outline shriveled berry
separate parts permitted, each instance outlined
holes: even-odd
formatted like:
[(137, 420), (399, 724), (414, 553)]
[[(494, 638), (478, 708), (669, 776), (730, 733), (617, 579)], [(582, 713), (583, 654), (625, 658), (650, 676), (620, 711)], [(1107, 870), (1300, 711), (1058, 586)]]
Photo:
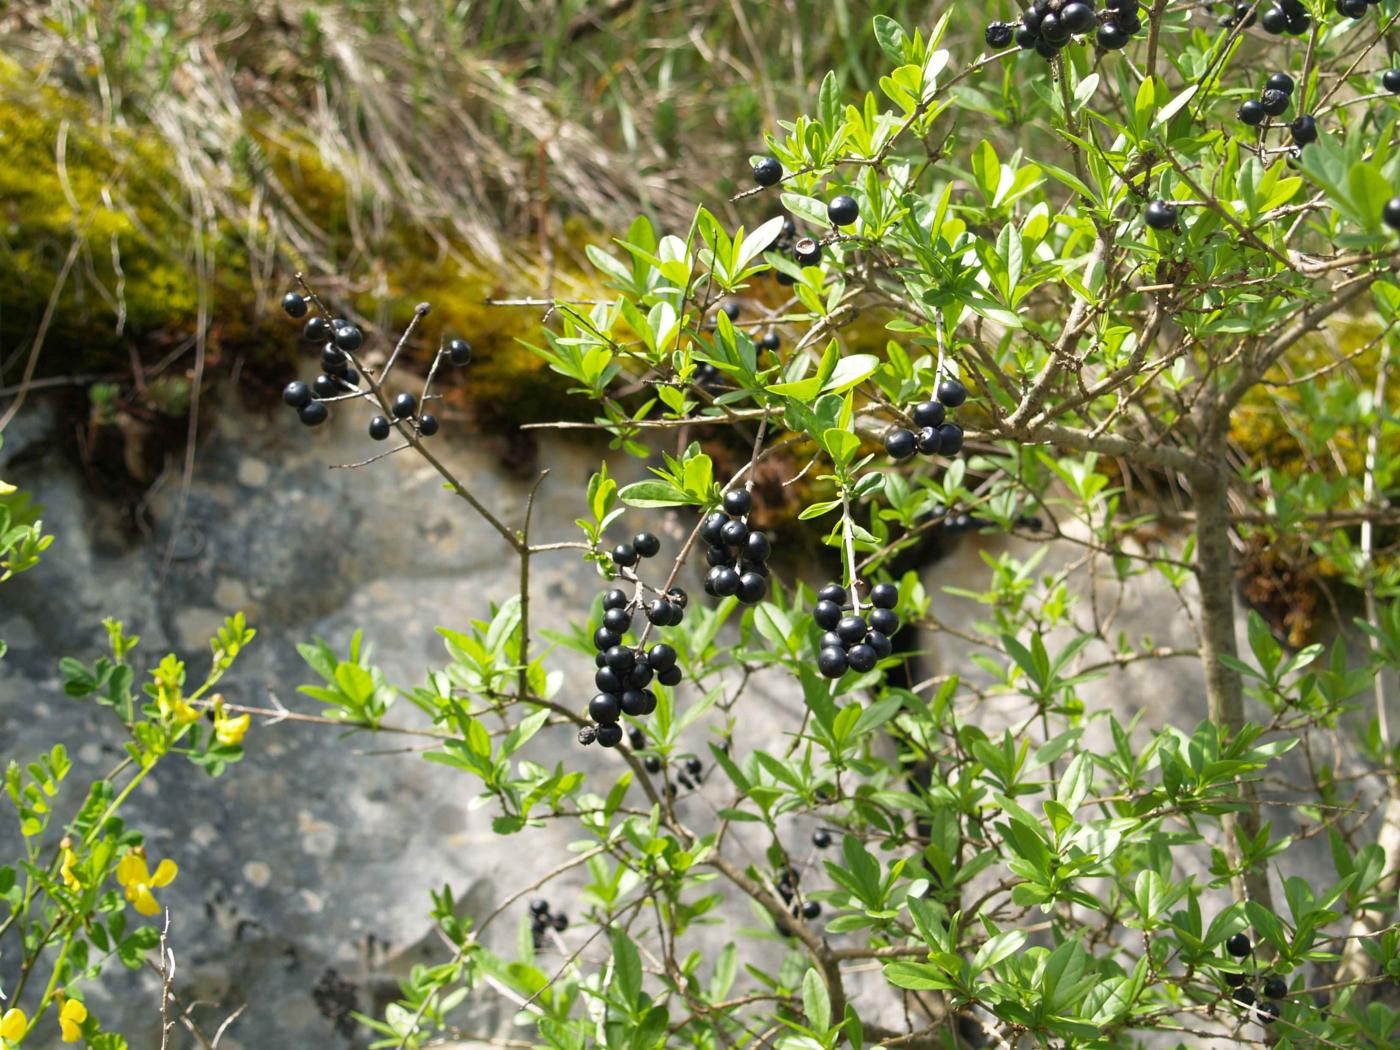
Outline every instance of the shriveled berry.
[(832, 225), (838, 227), (847, 226), (855, 223), (859, 213), (857, 202), (851, 197), (845, 194), (834, 197), (828, 204), (828, 218)]
[(723, 496), (723, 507), (726, 513), (734, 517), (744, 516), (751, 511), (753, 502), (751, 493), (744, 489), (732, 489)]
[(302, 406), (298, 411), (299, 420), (305, 425), (311, 427), (319, 426), (328, 419), (329, 411), (325, 405), (319, 402), (313, 401)]
[(629, 567), (635, 565), (638, 560), (638, 555), (632, 544), (624, 542), (616, 545), (611, 554), (612, 561), (619, 567)]
[(621, 742), (623, 735), (622, 727), (616, 723), (599, 724), (596, 736), (597, 741), (603, 748), (614, 748)]
[(889, 583), (879, 583), (872, 588), (869, 598), (871, 605), (878, 609), (887, 610), (895, 608), (898, 602), (898, 588)]
[(414, 394), (405, 392), (397, 395), (392, 404), (392, 412), (395, 417), (401, 419), (413, 416), (417, 407), (417, 400)]
[(768, 187), (776, 184), (782, 179), (783, 173), (782, 165), (776, 158), (769, 156), (764, 156), (753, 165), (752, 172), (755, 183), (762, 187)]
[(392, 426), (389, 420), (382, 416), (377, 416), (372, 418), (369, 424), (368, 429), (369, 436), (374, 440), (378, 441), (387, 439), (391, 431)]
[(793, 247), (793, 255), (796, 262), (802, 266), (814, 266), (819, 263), (821, 256), (821, 245), (814, 239), (807, 236), (796, 241)]
[(891, 431), (885, 436), (884, 445), (886, 453), (893, 459), (897, 461), (905, 460), (912, 456), (916, 450), (916, 437), (910, 430), (900, 428)]
[(598, 693), (590, 701), (588, 710), (590, 716), (597, 724), (617, 723), (621, 710), (620, 700), (616, 694), (608, 693)]
[(299, 408), (310, 402), (312, 395), (311, 390), (306, 383), (298, 380), (288, 383), (282, 393), (282, 399), (289, 407)]
[(1286, 112), (1290, 105), (1290, 99), (1288, 95), (1280, 91), (1274, 90), (1265, 90), (1260, 97), (1260, 105), (1269, 116), (1278, 116)]
[(924, 455), (935, 455), (941, 452), (942, 448), (939, 428), (930, 426), (921, 429), (916, 436), (916, 444), (919, 452)]
[(832, 646), (822, 648), (818, 655), (818, 669), (823, 676), (829, 678), (838, 678), (847, 670), (847, 657), (845, 651), (840, 648)]

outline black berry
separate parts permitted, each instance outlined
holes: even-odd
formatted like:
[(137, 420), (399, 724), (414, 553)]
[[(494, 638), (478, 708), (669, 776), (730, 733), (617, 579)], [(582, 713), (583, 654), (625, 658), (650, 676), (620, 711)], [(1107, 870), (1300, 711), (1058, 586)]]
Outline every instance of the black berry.
[(676, 665), (677, 657), (676, 651), (669, 644), (659, 643), (649, 649), (646, 657), (647, 663), (654, 671), (663, 672)]
[(291, 318), (298, 319), (306, 315), (308, 309), (308, 305), (304, 297), (297, 293), (289, 291), (284, 296), (281, 302), (282, 309)]
[(729, 300), (720, 307), (720, 311), (732, 322), (737, 321), (741, 313), (741, 307), (739, 303), (733, 300)]
[(752, 498), (751, 493), (744, 489), (734, 489), (725, 493), (723, 500), (723, 505), (725, 512), (732, 516), (737, 517), (748, 514), (752, 508)]
[(617, 695), (610, 693), (598, 693), (590, 701), (588, 711), (591, 718), (599, 724), (615, 723), (620, 716), (621, 706)]
[(349, 367), (349, 361), (344, 352), (328, 343), (322, 350), (321, 357), (321, 366), (324, 372), (333, 376), (340, 376), (345, 374)]
[(1107, 51), (1119, 50), (1125, 47), (1131, 36), (1114, 21), (1109, 21), (1102, 24), (1099, 28), (1096, 35), (1096, 41), (1099, 47)]
[(760, 349), (771, 351), (777, 351), (781, 345), (781, 341), (777, 333), (770, 329), (760, 339), (757, 344)]
[(1281, 1015), (1282, 1009), (1279, 1003), (1271, 1001), (1266, 1001), (1257, 1007), (1257, 1012), (1260, 1023), (1267, 1025), (1274, 1023)]
[(311, 391), (306, 383), (299, 381), (292, 381), (283, 389), (282, 398), (285, 404), (294, 408), (300, 408), (310, 402), (312, 395)]
[(655, 756), (649, 755), (644, 758), (644, 767), (648, 773), (655, 774), (659, 773), (661, 769), (661, 761)]
[(336, 396), (342, 392), (340, 384), (334, 376), (323, 374), (317, 376), (312, 385), (313, 390), (317, 398), (328, 398)]
[(333, 334), (330, 324), (323, 318), (319, 316), (313, 316), (307, 320), (303, 328), (302, 336), (305, 341), (315, 343), (323, 343), (329, 340)]
[(624, 608), (629, 604), (629, 600), (625, 592), (617, 588), (612, 588), (603, 595), (602, 606), (604, 610), (620, 609)]
[(1282, 999), (1288, 995), (1288, 985), (1282, 978), (1275, 975), (1268, 978), (1264, 983), (1262, 987), (1263, 996), (1268, 999)]
[(916, 436), (910, 431), (902, 428), (893, 430), (887, 434), (884, 440), (884, 446), (887, 454), (896, 461), (906, 460), (916, 452)]
[(531, 913), (537, 916), (545, 916), (549, 914), (550, 908), (548, 901), (542, 898), (536, 898), (529, 905)]
[(818, 626), (826, 630), (834, 630), (842, 619), (842, 611), (841, 606), (830, 600), (820, 600), (813, 609), (813, 617)]
[(1228, 972), (1224, 974), (1225, 983), (1231, 988), (1235, 988), (1239, 987), (1245, 983), (1247, 979), (1246, 975), (1242, 973)]
[(869, 628), (864, 618), (852, 615), (842, 617), (839, 622), (833, 628), (846, 644), (852, 645), (863, 639)]
[(1283, 72), (1277, 72), (1272, 74), (1266, 79), (1265, 90), (1277, 90), (1291, 96), (1295, 87), (1295, 83), (1291, 76)]
[(808, 920), (813, 920), (820, 916), (821, 912), (821, 907), (818, 902), (809, 900), (804, 903), (802, 910), (803, 917)]
[(609, 630), (618, 634), (623, 634), (631, 628), (632, 616), (626, 609), (621, 608), (607, 609), (603, 617), (603, 625)]
[(1244, 932), (1233, 934), (1226, 942), (1226, 949), (1229, 954), (1237, 958), (1242, 958), (1250, 954), (1253, 947), (1249, 938)]
[(417, 399), (413, 394), (405, 392), (397, 395), (392, 404), (392, 412), (395, 417), (400, 419), (412, 417), (417, 407)]
[(840, 647), (823, 647), (818, 654), (818, 668), (821, 674), (828, 678), (837, 678), (844, 674), (847, 667), (847, 655)]
[(611, 557), (614, 564), (620, 567), (629, 567), (637, 564), (638, 558), (635, 548), (629, 543), (620, 543), (612, 550)]
[(1246, 986), (1236, 989), (1232, 996), (1233, 1000), (1243, 1006), (1249, 1006), (1253, 1004), (1258, 1000), (1255, 991), (1251, 988)]
[(1097, 22), (1093, 8), (1082, 0), (1072, 0), (1061, 9), (1059, 17), (1062, 24), (1073, 34), (1082, 34), (1087, 32), (1095, 26)]
[(754, 180), (759, 186), (766, 187), (774, 185), (782, 179), (783, 171), (781, 163), (771, 156), (765, 156), (753, 165), (752, 171)]
[(1384, 89), (1392, 93), (1400, 94), (1400, 69), (1386, 69), (1382, 75), (1382, 85)]
[(603, 655), (606, 666), (621, 674), (629, 673), (634, 665), (635, 661), (635, 654), (632, 649), (616, 644), (608, 649)]
[(707, 575), (707, 580), (715, 594), (720, 597), (727, 597), (737, 593), (740, 583), (740, 575), (734, 568), (727, 566), (716, 566)]
[(746, 543), (749, 535), (749, 528), (742, 520), (732, 519), (725, 524), (721, 530), (723, 542), (728, 545), (738, 547)]
[(878, 609), (887, 610), (895, 608), (898, 601), (898, 588), (888, 583), (881, 583), (872, 588), (869, 598), (871, 605)]
[(1259, 24), (1264, 30), (1272, 35), (1279, 35), (1287, 31), (1288, 17), (1281, 7), (1271, 6), (1262, 13)]
[(878, 661), (878, 655), (874, 648), (867, 644), (863, 643), (854, 646), (846, 651), (846, 659), (851, 669), (861, 673), (871, 670)]
[(747, 571), (740, 576), (737, 596), (742, 603), (749, 605), (757, 604), (765, 596), (767, 589), (767, 582), (765, 577), (757, 573)]
[(1270, 89), (1263, 92), (1260, 97), (1260, 104), (1265, 113), (1271, 116), (1278, 116), (1286, 112), (1290, 105), (1290, 99), (1288, 95), (1281, 91)]
[(963, 429), (959, 424), (949, 422), (938, 428), (940, 449), (943, 455), (948, 456), (955, 455), (963, 448), (964, 433)]
[(632, 545), (639, 557), (644, 558), (654, 557), (660, 551), (660, 541), (655, 535), (649, 532), (639, 533), (633, 538)]
[(812, 841), (814, 846), (819, 849), (825, 849), (829, 847), (832, 841), (830, 833), (825, 829), (820, 828), (813, 832)]
[(679, 684), (682, 679), (682, 674), (679, 667), (672, 667), (667, 670), (657, 673), (657, 681), (662, 685), (669, 687), (673, 687)]
[(1158, 230), (1169, 230), (1176, 224), (1178, 216), (1178, 210), (1175, 205), (1160, 199), (1149, 203), (1144, 211), (1144, 221), (1151, 228)]
[(911, 412), (911, 417), (918, 428), (937, 427), (945, 421), (946, 415), (946, 406), (939, 400), (929, 400), (915, 405)]
[(1305, 114), (1294, 119), (1289, 126), (1293, 142), (1300, 147), (1317, 141), (1318, 133), (1315, 117)]
[(363, 344), (363, 334), (357, 326), (348, 324), (336, 330), (334, 337), (335, 346), (344, 351), (353, 352), (359, 349)]
[(621, 742), (623, 735), (622, 727), (616, 723), (607, 723), (599, 726), (596, 732), (597, 743), (606, 748), (614, 748)]
[(629, 688), (621, 694), (620, 704), (623, 712), (632, 717), (639, 717), (648, 712), (649, 706), (647, 692), (636, 688)]
[(883, 659), (892, 653), (893, 645), (889, 637), (880, 630), (872, 630), (866, 634), (865, 644), (874, 650), (878, 658)]
[(700, 538), (713, 546), (718, 546), (723, 544), (722, 529), (728, 520), (727, 516), (721, 512), (717, 511), (707, 515), (699, 531)]
[(566, 914), (560, 913), (552, 917), (552, 926), (556, 932), (562, 932), (566, 930), (569, 924), (568, 918)]
[(436, 434), (439, 429), (439, 423), (435, 416), (425, 413), (419, 417), (418, 428), (420, 435), (424, 437), (430, 437)]
[(818, 592), (817, 597), (819, 601), (827, 601), (836, 604), (838, 609), (844, 607), (849, 599), (845, 588), (838, 584), (833, 583), (823, 586)]
[(699, 778), (703, 771), (703, 765), (698, 757), (692, 756), (686, 760), (685, 767), (688, 773), (694, 777)]
[(820, 261), (821, 253), (821, 246), (814, 238), (800, 238), (794, 245), (793, 250), (794, 260), (803, 266), (814, 266)]
[[(937, 390), (937, 401), (947, 408), (955, 408), (961, 406), (967, 399), (967, 390), (965, 386), (959, 379), (949, 377), (942, 380), (939, 384)], [(922, 425), (937, 425), (931, 422)]]
[(595, 674), (594, 681), (597, 689), (604, 693), (619, 693), (624, 687), (623, 677), (609, 667), (598, 668)]
[(329, 411), (325, 405), (319, 402), (313, 401), (302, 406), (298, 411), (299, 420), (305, 425), (311, 427), (318, 426), (326, 421), (329, 415)]
[(1382, 217), (1385, 224), (1393, 229), (1400, 230), (1400, 197), (1393, 197), (1383, 206)]
[(627, 684), (638, 689), (644, 688), (651, 683), (655, 672), (645, 663), (637, 662), (627, 677)]
[(766, 534), (758, 529), (750, 532), (746, 540), (744, 550), (744, 556), (756, 562), (766, 562), (771, 554), (772, 547), (771, 542)]
[(895, 612), (887, 608), (874, 608), (870, 612), (868, 617), (870, 628), (886, 635), (892, 635), (899, 627), (899, 618)]
[(921, 428), (916, 437), (916, 446), (919, 452), (924, 455), (937, 455), (942, 449), (939, 428), (930, 426)]
[(1242, 103), (1237, 112), (1238, 120), (1249, 126), (1257, 126), (1263, 123), (1266, 115), (1259, 101), (1251, 99)]
[(984, 35), (985, 43), (991, 48), (997, 49), (1006, 47), (1012, 42), (1014, 34), (1013, 26), (1007, 23), (995, 21), (987, 26)]
[(852, 225), (856, 220), (859, 214), (857, 202), (849, 195), (839, 195), (831, 200), (828, 205), (828, 218), (832, 225), (838, 227)]
[(390, 434), (392, 427), (390, 421), (386, 418), (382, 416), (377, 416), (372, 418), (369, 424), (368, 429), (369, 436), (376, 441), (385, 440)]

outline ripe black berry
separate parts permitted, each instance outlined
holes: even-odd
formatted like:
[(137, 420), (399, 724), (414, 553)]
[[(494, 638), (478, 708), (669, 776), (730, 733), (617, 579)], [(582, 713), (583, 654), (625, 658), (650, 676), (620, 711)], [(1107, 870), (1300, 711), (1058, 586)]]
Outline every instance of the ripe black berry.
[(711, 566), (732, 566), (736, 564), (737, 558), (728, 546), (722, 544), (707, 547), (706, 558), (707, 564)]
[(1237, 112), (1238, 120), (1249, 126), (1257, 126), (1263, 123), (1266, 115), (1261, 104), (1256, 100), (1250, 99), (1242, 103)]
[(685, 767), (688, 773), (694, 777), (699, 778), (703, 771), (703, 765), (698, 757), (692, 756), (686, 760)]
[(1027, 27), (1024, 23), (1015, 29), (1014, 38), (1018, 47), (1024, 50), (1028, 50), (1037, 47), (1039, 40), (1038, 31)]
[(1264, 112), (1272, 116), (1277, 116), (1286, 112), (1290, 104), (1290, 99), (1288, 95), (1278, 90), (1265, 90), (1260, 97), (1260, 104)]
[(1072, 0), (1061, 9), (1059, 17), (1061, 22), (1071, 33), (1076, 35), (1086, 33), (1095, 26), (1097, 22), (1093, 8), (1082, 0)]
[(873, 647), (864, 643), (852, 646), (846, 653), (846, 659), (851, 669), (863, 673), (872, 669), (878, 661), (878, 654)]
[(296, 319), (303, 317), (307, 313), (308, 305), (305, 299), (298, 293), (290, 291), (284, 295), (281, 303), (282, 308), (289, 317)]
[(1339, 13), (1354, 20), (1364, 17), (1367, 11), (1367, 0), (1337, 0), (1336, 8)]
[(627, 676), (627, 684), (638, 689), (644, 688), (651, 683), (654, 673), (646, 663), (638, 662)]
[(654, 671), (663, 672), (674, 666), (677, 660), (677, 654), (673, 647), (665, 643), (659, 643), (649, 648), (646, 659), (647, 663)]
[(874, 608), (870, 612), (868, 617), (870, 628), (886, 635), (892, 635), (899, 627), (899, 618), (895, 612), (887, 608)]
[(724, 543), (721, 530), (728, 519), (723, 513), (716, 511), (707, 516), (699, 531), (700, 538), (711, 545), (718, 546)]
[(1287, 73), (1277, 72), (1267, 77), (1265, 90), (1277, 90), (1291, 96), (1295, 87), (1294, 81)]
[(318, 314), (308, 319), (303, 328), (302, 336), (305, 341), (315, 343), (323, 343), (329, 340), (333, 334), (330, 324)]
[(335, 346), (344, 351), (353, 352), (359, 349), (363, 344), (363, 335), (360, 329), (352, 324), (348, 324), (336, 330), (334, 337)]
[(828, 205), (828, 218), (832, 225), (838, 227), (852, 225), (859, 215), (857, 202), (848, 195), (843, 194), (833, 198)]
[(740, 575), (734, 568), (727, 566), (716, 566), (707, 575), (707, 581), (716, 595), (720, 597), (727, 597), (737, 593), (740, 583)]
[(837, 605), (838, 609), (845, 606), (849, 599), (845, 588), (838, 584), (832, 583), (822, 587), (817, 594), (817, 600), (831, 602)]
[(894, 609), (898, 601), (898, 588), (888, 583), (881, 583), (872, 588), (869, 598), (871, 605), (878, 609), (885, 610)]
[(649, 755), (644, 758), (644, 767), (648, 773), (653, 774), (659, 773), (661, 769), (661, 761), (655, 756)]
[(1237, 988), (1244, 984), (1248, 978), (1244, 973), (1226, 972), (1224, 976), (1225, 983), (1232, 988)]
[(435, 416), (425, 413), (419, 417), (418, 428), (419, 434), (423, 437), (430, 437), (436, 434), (439, 429), (439, 423)]
[(339, 378), (345, 383), (355, 386), (357, 386), (359, 381), (359, 374), (354, 368), (347, 368)]
[(1268, 33), (1272, 35), (1280, 35), (1286, 31), (1288, 18), (1285, 12), (1279, 6), (1270, 6), (1260, 16), (1260, 26)]
[(824, 599), (818, 602), (813, 608), (813, 618), (817, 625), (825, 630), (834, 630), (842, 619), (842, 611), (841, 606), (832, 601)]
[(852, 615), (842, 617), (834, 628), (836, 632), (847, 645), (853, 645), (863, 639), (869, 628), (864, 618), (859, 616)]
[(807, 920), (813, 920), (819, 917), (821, 913), (821, 907), (819, 902), (809, 900), (804, 903), (802, 910), (803, 918)]
[(762, 563), (767, 561), (771, 554), (772, 547), (771, 542), (766, 534), (759, 530), (754, 530), (748, 535), (744, 547), (744, 557), (753, 561)]
[(1178, 210), (1175, 205), (1159, 199), (1149, 203), (1144, 211), (1144, 221), (1151, 228), (1158, 230), (1169, 230), (1176, 224), (1178, 216)]
[(946, 406), (939, 400), (929, 400), (915, 405), (911, 412), (911, 417), (918, 428), (931, 427), (937, 427), (945, 421), (946, 415)]
[(623, 677), (609, 667), (598, 668), (595, 674), (594, 680), (596, 688), (601, 692), (613, 694), (618, 693), (625, 687)]
[(875, 651), (878, 658), (882, 659), (890, 655), (893, 649), (892, 642), (886, 634), (878, 630), (872, 630), (866, 634), (865, 643)]
[(390, 421), (386, 418), (382, 416), (377, 416), (371, 419), (368, 429), (369, 436), (376, 441), (387, 439), (392, 429)]
[(621, 706), (617, 695), (610, 693), (598, 693), (590, 701), (588, 711), (591, 718), (597, 723), (602, 724), (615, 723), (620, 716)]
[(1266, 999), (1282, 999), (1288, 995), (1288, 985), (1282, 978), (1275, 975), (1268, 978), (1262, 986), (1262, 993)]
[(840, 648), (832, 646), (822, 648), (818, 655), (818, 668), (821, 674), (828, 678), (837, 678), (844, 674), (847, 667), (847, 657), (845, 651)]
[(1119, 50), (1125, 47), (1129, 41), (1130, 37), (1115, 21), (1109, 21), (1102, 24), (1097, 31), (1096, 40), (1099, 47), (1107, 51)]
[(1071, 34), (1069, 29), (1062, 21), (1059, 15), (1052, 12), (1043, 16), (1040, 28), (1040, 34), (1043, 42), (1057, 48), (1067, 42)]
[(671, 625), (672, 607), (670, 603), (663, 599), (655, 599), (648, 605), (646, 615), (649, 622), (654, 625), (663, 627)]
[(621, 633), (601, 625), (594, 633), (593, 642), (596, 649), (600, 651), (607, 650), (621, 643), (622, 639)]
[(937, 455), (942, 449), (939, 427), (923, 427), (916, 436), (916, 446), (919, 452), (924, 455)]
[(959, 424), (949, 422), (938, 428), (940, 449), (943, 455), (948, 456), (955, 455), (963, 448), (964, 433), (963, 429)]
[(637, 553), (632, 544), (623, 542), (616, 545), (612, 552), (611, 557), (615, 565), (622, 567), (629, 567), (635, 565), (638, 559)]
[(1385, 224), (1393, 229), (1400, 230), (1400, 197), (1393, 197), (1383, 206), (1382, 218)]
[(828, 630), (823, 633), (819, 642), (819, 648), (834, 647), (844, 650), (846, 644), (834, 630)]
[(1267, 1025), (1274, 1023), (1281, 1016), (1282, 1008), (1278, 1002), (1267, 1001), (1258, 1006), (1257, 1012), (1260, 1023)]
[[(967, 397), (967, 390), (965, 386), (959, 379), (949, 377), (942, 380), (939, 384), (937, 390), (937, 401), (947, 408), (956, 408), (963, 404)], [(930, 422), (921, 425), (937, 425)]]
[(447, 343), (446, 347), (451, 363), (455, 366), (464, 366), (472, 360), (473, 349), (470, 343), (460, 338), (454, 338)]
[(621, 710), (631, 717), (639, 717), (646, 713), (648, 706), (646, 693), (642, 690), (630, 687), (621, 694)]
[(617, 588), (612, 588), (603, 595), (602, 606), (604, 610), (608, 610), (625, 608), (629, 604), (629, 600), (625, 592)]
[(656, 680), (662, 685), (669, 687), (673, 687), (679, 684), (682, 679), (682, 673), (679, 667), (673, 667), (665, 671), (658, 672)]
[(630, 672), (635, 662), (635, 654), (633, 650), (618, 644), (611, 647), (603, 654), (605, 664), (612, 669), (620, 674), (625, 674)]
[(413, 394), (405, 392), (397, 395), (392, 404), (392, 412), (395, 417), (400, 419), (412, 417), (417, 406), (417, 399)]
[(310, 388), (302, 381), (292, 381), (283, 389), (282, 398), (285, 404), (294, 408), (300, 408), (310, 402), (312, 396)]
[(556, 932), (562, 932), (566, 930), (569, 924), (568, 918), (566, 914), (560, 913), (552, 917), (552, 923), (553, 927)]
[(820, 828), (813, 832), (812, 841), (814, 846), (819, 849), (825, 849), (829, 847), (832, 841), (830, 833), (826, 829)]
[(783, 169), (781, 163), (771, 156), (765, 156), (753, 165), (752, 172), (755, 183), (762, 187), (766, 187), (774, 185), (782, 179)]
[(312, 427), (317, 426), (325, 422), (329, 415), (329, 411), (325, 405), (319, 402), (313, 401), (302, 406), (298, 411), (299, 420), (305, 425)]
[(1300, 8), (1296, 11), (1288, 12), (1286, 31), (1291, 35), (1301, 35), (1307, 32), (1311, 26), (1311, 19), (1309, 14)]
[(747, 541), (749, 534), (748, 526), (743, 521), (736, 519), (732, 519), (725, 524), (721, 530), (722, 539), (725, 544), (736, 547), (744, 545)]
[(1248, 956), (1252, 949), (1251, 941), (1245, 933), (1241, 932), (1233, 935), (1226, 941), (1226, 949), (1229, 954), (1237, 958)]
[(596, 732), (597, 743), (606, 748), (614, 748), (621, 742), (623, 734), (622, 727), (616, 723), (600, 724)]
[(907, 460), (916, 450), (916, 436), (910, 431), (902, 428), (893, 430), (887, 434), (884, 440), (885, 451), (891, 458), (897, 461)]
[(1318, 133), (1315, 119), (1312, 115), (1303, 114), (1290, 123), (1291, 136), (1294, 143), (1300, 147), (1317, 141)]
[(540, 916), (545, 916), (549, 914), (550, 910), (550, 906), (546, 899), (537, 898), (530, 902), (530, 910), (533, 915)]
[(995, 21), (986, 26), (984, 37), (986, 44), (991, 48), (997, 49), (1006, 47), (1012, 42), (1014, 31), (1011, 24)]
[(1400, 69), (1386, 69), (1382, 75), (1382, 85), (1384, 89), (1392, 93), (1400, 94)]
[(748, 514), (752, 508), (752, 494), (744, 489), (734, 489), (725, 493), (723, 500), (723, 505), (725, 512), (732, 516), (737, 517)]
[(603, 625), (609, 630), (619, 634), (624, 634), (631, 627), (632, 615), (625, 609), (614, 608), (606, 610), (603, 617)]
[(770, 351), (777, 351), (781, 345), (781, 341), (777, 333), (769, 329), (760, 339), (757, 344), (759, 349)]
[(342, 392), (340, 384), (333, 375), (323, 374), (317, 376), (312, 385), (316, 397), (325, 399), (336, 396)]
[(738, 598), (743, 604), (750, 605), (756, 604), (763, 599), (767, 590), (767, 582), (765, 576), (752, 572), (744, 572), (740, 577), (737, 593)]
[(1236, 989), (1232, 996), (1233, 1000), (1240, 1005), (1247, 1006), (1254, 1004), (1257, 1000), (1256, 994), (1252, 988), (1246, 986)]
[(659, 552), (660, 544), (659, 538), (649, 532), (639, 533), (633, 538), (632, 545), (639, 557), (644, 558), (654, 557)]

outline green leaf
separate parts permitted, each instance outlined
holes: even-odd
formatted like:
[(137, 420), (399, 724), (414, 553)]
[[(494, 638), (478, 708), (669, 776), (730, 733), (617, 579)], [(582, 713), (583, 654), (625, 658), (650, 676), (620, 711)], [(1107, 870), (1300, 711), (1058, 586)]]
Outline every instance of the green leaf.
[(815, 969), (809, 969), (804, 976), (802, 984), (802, 998), (804, 1012), (812, 1028), (819, 1033), (824, 1033), (830, 1028), (830, 1004), (827, 988)]
[(622, 500), (630, 506), (641, 508), (654, 508), (687, 505), (696, 505), (702, 502), (668, 481), (657, 479), (636, 482), (623, 488), (619, 494)]

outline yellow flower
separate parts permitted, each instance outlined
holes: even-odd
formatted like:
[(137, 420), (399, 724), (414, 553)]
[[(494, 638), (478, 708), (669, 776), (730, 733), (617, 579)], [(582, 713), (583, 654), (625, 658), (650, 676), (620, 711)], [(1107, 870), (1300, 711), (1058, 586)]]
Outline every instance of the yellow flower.
[(230, 717), (225, 709), (223, 695), (215, 695), (214, 700), (215, 734), (219, 744), (235, 746), (241, 743), (250, 725), (250, 716), (246, 713), (236, 717)]
[(60, 1012), (59, 1021), (64, 1042), (75, 1042), (82, 1038), (81, 1026), (88, 1016), (88, 1011), (81, 1001), (74, 999), (67, 999), (63, 1004)]
[(27, 1018), (23, 1011), (17, 1008), (11, 1008), (0, 1017), (0, 1037), (8, 1044), (17, 1045), (24, 1037), (28, 1028)]
[(161, 861), (154, 874), (150, 872), (143, 854), (132, 850), (117, 865), (116, 878), (125, 889), (126, 897), (140, 914), (151, 916), (159, 914), (160, 908), (151, 891), (171, 883), (178, 873), (177, 864), (168, 858)]
[(0, 496), (7, 496), (17, 491), (17, 488), (13, 485), (0, 480)]
[(185, 678), (184, 665), (172, 655), (168, 655), (151, 674), (155, 680), (157, 706), (162, 718), (173, 719), (178, 725), (189, 725), (199, 718), (199, 712), (187, 702), (183, 696), (182, 686)]
[(78, 864), (78, 857), (71, 848), (70, 840), (64, 839), (60, 871), (62, 879), (68, 888), (76, 892), (81, 891), (82, 886), (73, 869)]

